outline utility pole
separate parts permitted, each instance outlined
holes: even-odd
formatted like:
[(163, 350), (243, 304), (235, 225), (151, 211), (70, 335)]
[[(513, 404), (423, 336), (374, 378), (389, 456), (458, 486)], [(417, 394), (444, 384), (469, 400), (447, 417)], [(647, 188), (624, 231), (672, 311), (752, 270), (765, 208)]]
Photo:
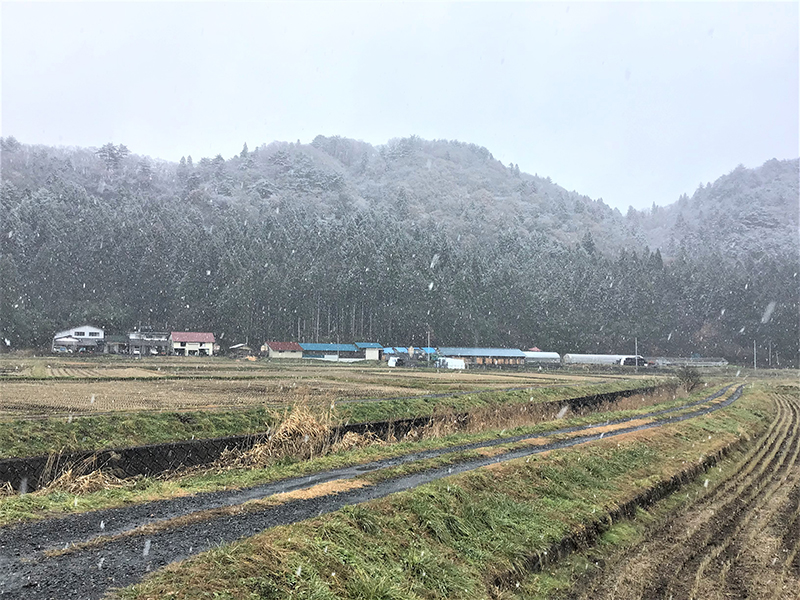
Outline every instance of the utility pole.
[(635, 354), (634, 358), (635, 366), (635, 372), (639, 373), (638, 372), (638, 339), (639, 338), (635, 337)]
[(754, 371), (757, 370), (757, 363), (756, 356), (757, 358), (756, 340), (754, 339), (753, 343), (754, 357), (753, 359)]
[(427, 341), (426, 358), (429, 366), (430, 358), (430, 328), (428, 328), (427, 333)]

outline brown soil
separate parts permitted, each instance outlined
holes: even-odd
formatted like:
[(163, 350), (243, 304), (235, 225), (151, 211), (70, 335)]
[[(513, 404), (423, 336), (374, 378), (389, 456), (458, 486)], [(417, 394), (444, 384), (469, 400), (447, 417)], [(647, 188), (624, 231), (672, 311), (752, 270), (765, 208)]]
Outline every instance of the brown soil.
[(644, 541), (606, 565), (602, 574), (575, 590), (573, 598), (630, 600), (653, 599), (721, 600), (746, 598), (755, 600), (800, 598), (800, 421), (800, 399), (796, 396), (778, 395), (778, 415), (763, 438), (755, 445), (739, 466), (735, 475), (667, 522), (650, 531)]
[(38, 373), (50, 379), (25, 381), (17, 378), (8, 382), (0, 379), (1, 419), (95, 414), (113, 412), (233, 409), (259, 405), (282, 406), (304, 400), (328, 406), (332, 401), (351, 401), (389, 397), (407, 397), (452, 391), (503, 389), (528, 386), (535, 388), (555, 385), (597, 383), (600, 379), (579, 375), (521, 372), (438, 372), (409, 369), (391, 370), (384, 367), (321, 365), (275, 365), (271, 363), (242, 363), (220, 359), (210, 362), (193, 361), (162, 357), (139, 361), (97, 362), (65, 361), (56, 356), (29, 360), (22, 364), (0, 364), (0, 368), (17, 377)]

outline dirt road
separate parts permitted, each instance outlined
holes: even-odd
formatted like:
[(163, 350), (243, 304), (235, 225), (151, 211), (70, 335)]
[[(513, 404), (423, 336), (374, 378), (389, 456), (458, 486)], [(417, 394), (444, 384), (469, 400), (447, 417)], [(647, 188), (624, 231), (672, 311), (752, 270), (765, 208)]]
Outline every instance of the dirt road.
[[(451, 475), (500, 462), (696, 417), (728, 405), (739, 397), (742, 387), (730, 394), (728, 387), (692, 405), (691, 410), (675, 415), (667, 415), (686, 406), (649, 413), (658, 420), (642, 423), (643, 414), (632, 419), (561, 430), (550, 434), (577, 433), (572, 437), (539, 445), (514, 448), (497, 455), (472, 458), (444, 467), (438, 467), (368, 485), (358, 484), (359, 474), (398, 464), (458, 450), (451, 448), (350, 468), (243, 490), (205, 494), (154, 503), (75, 515), (0, 529), (0, 598), (99, 598), (110, 588), (133, 584), (149, 572), (217, 545), (251, 535), (274, 526), (300, 521), (350, 505), (381, 497)], [(303, 489), (309, 493), (275, 504), (242, 504), (246, 501)], [(520, 436), (472, 444), (461, 448), (477, 448), (518, 441)], [(323, 488), (314, 492), (312, 486), (337, 483), (340, 487), (333, 493)], [(53, 550), (69, 550), (54, 555)]]
[(757, 443), (739, 466), (735, 476), (727, 480), (700, 501), (687, 508), (675, 518), (648, 534), (646, 541), (606, 566), (604, 574), (573, 596), (582, 600), (607, 599), (625, 600), (654, 599), (720, 600), (727, 599), (781, 600), (800, 598), (800, 431), (800, 400), (795, 396), (777, 395), (778, 415), (761, 441)]

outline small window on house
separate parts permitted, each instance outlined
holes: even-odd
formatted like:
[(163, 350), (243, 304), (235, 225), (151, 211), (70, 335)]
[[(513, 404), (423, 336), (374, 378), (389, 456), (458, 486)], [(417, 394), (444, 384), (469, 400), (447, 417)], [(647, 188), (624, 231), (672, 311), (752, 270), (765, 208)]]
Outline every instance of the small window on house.
[(98, 337), (100, 335), (99, 332), (89, 332), (89, 337)]
[(186, 345), (186, 342), (180, 342), (180, 346), (183, 347), (187, 346)]
[(199, 346), (201, 347), (205, 344), (203, 342), (199, 342)]
[(74, 334), (75, 337), (85, 337), (86, 335), (86, 333), (82, 331), (76, 331)]

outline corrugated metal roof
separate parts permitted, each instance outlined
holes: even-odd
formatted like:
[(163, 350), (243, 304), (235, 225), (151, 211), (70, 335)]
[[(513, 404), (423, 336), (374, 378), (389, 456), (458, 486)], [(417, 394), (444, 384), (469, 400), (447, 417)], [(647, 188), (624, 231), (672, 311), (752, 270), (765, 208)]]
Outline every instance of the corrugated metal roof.
[(424, 353), (429, 354), (435, 354), (436, 352), (436, 348), (432, 347), (422, 347), (421, 349)]
[[(72, 334), (72, 332), (84, 330), (87, 331), (93, 331), (100, 332), (101, 334), (105, 331), (103, 329), (87, 324), (86, 324), (66, 330), (58, 332), (54, 335), (54, 338), (65, 337)], [(83, 337), (88, 337), (87, 335)]]
[(459, 356), (482, 357), (501, 357), (505, 358), (512, 357), (525, 358), (525, 354), (520, 349), (494, 348), (477, 348), (455, 347), (440, 347), (437, 352), (443, 356), (450, 356), (455, 357)]
[(357, 342), (356, 341), (355, 346), (360, 349), (373, 348), (377, 348), (381, 349), (384, 347), (380, 344), (375, 342)]
[(395, 352), (393, 347), (386, 347), (383, 349), (385, 354), (394, 354)]
[(196, 343), (200, 342), (205, 343), (214, 343), (215, 339), (213, 333), (201, 332), (171, 332), (170, 336), (174, 342), (181, 342)]
[(296, 342), (266, 342), (266, 345), (272, 350), (276, 352), (291, 352), (289, 351), (301, 352), (302, 348), (300, 344)]
[(299, 344), (303, 351), (320, 352), (358, 352), (356, 346), (352, 344), (339, 344), (317, 343), (301, 343)]

